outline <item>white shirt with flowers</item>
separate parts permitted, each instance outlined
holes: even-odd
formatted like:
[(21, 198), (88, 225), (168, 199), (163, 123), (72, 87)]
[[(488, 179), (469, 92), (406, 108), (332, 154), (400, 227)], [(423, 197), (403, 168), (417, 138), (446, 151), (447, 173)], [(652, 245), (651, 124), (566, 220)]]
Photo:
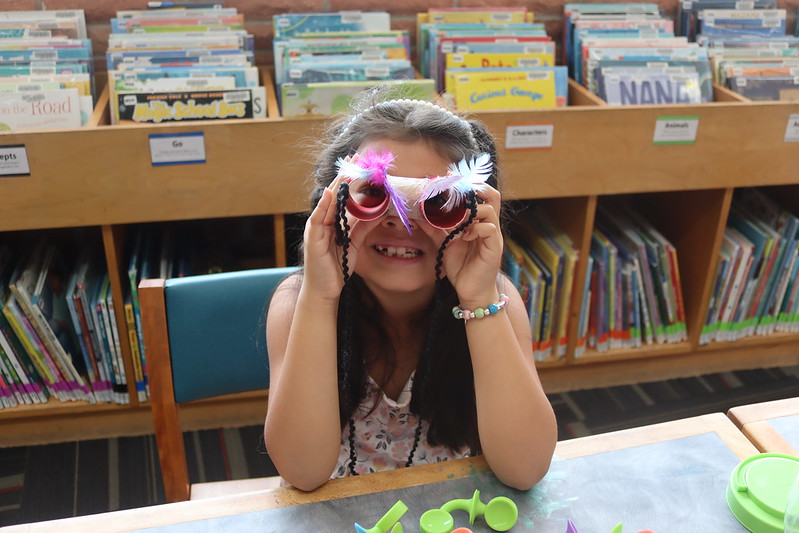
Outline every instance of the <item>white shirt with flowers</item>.
[[(367, 376), (367, 393), (353, 415), (355, 430), (356, 458), (355, 470), (357, 474), (363, 474), (404, 467), (413, 444), (418, 418), (409, 412), (413, 379), (412, 374), (396, 401), (386, 396), (372, 378)], [(421, 438), (413, 457), (413, 465), (432, 463), (469, 456), (468, 446), (456, 453), (446, 446), (430, 446), (426, 440), (428, 424), (423, 421)], [(350, 427), (346, 424), (342, 436), (340, 453), (336, 467), (331, 478), (345, 477), (349, 475), (350, 451), (349, 437)], [(378, 404), (372, 409), (378, 397)]]

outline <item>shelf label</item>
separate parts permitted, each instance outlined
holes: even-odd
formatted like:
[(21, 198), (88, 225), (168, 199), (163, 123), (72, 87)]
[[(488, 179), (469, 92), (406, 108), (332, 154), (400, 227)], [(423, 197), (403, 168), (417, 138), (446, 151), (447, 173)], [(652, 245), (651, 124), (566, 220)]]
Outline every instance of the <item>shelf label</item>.
[(653, 143), (661, 145), (670, 144), (694, 144), (698, 130), (699, 116), (672, 116), (670, 117), (658, 117), (655, 127)]
[(5, 146), (0, 146), (0, 177), (13, 177), (30, 176), (30, 169), (25, 145), (7, 145)]
[(206, 162), (204, 135), (201, 131), (181, 134), (153, 134), (149, 135), (150, 148), (152, 165), (157, 166), (184, 164), (202, 164)]
[(533, 150), (550, 149), (553, 143), (554, 125), (551, 123), (528, 123), (524, 124), (508, 124), (506, 128), (505, 145), (506, 150)]
[(784, 138), (784, 142), (799, 142), (799, 114), (791, 114), (788, 119)]

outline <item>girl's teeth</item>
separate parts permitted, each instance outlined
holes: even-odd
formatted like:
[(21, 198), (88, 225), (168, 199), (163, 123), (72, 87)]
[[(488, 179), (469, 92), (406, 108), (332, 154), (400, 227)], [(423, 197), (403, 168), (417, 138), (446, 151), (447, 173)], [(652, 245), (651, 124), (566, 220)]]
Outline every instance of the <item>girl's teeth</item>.
[(413, 258), (421, 254), (420, 250), (405, 248), (407, 247), (387, 247), (375, 246), (375, 249), (384, 256), (393, 257)]

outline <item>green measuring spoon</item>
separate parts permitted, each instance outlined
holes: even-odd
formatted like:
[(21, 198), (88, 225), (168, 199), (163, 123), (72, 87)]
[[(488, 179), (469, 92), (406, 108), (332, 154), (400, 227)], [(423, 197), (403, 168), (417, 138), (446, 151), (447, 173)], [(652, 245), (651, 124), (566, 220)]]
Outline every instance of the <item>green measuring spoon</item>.
[(508, 498), (503, 496), (495, 497), (486, 504), (481, 503), (479, 489), (476, 489), (471, 499), (460, 499), (452, 500), (443, 505), (440, 509), (449, 512), (456, 510), (463, 510), (469, 512), (469, 516), (470, 524), (473, 524), (475, 519), (479, 516), (483, 516), (487, 524), (495, 531), (506, 531), (513, 527), (517, 520), (518, 516), (518, 510), (516, 504)]

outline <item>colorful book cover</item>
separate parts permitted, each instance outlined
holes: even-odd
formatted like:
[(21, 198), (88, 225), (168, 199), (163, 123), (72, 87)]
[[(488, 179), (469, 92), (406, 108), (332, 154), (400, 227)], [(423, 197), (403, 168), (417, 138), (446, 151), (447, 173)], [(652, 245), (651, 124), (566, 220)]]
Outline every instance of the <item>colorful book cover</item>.
[[(363, 82), (339, 82), (296, 84), (286, 84), (282, 85), (281, 116), (286, 117), (328, 116), (349, 111), (353, 97), (365, 90), (375, 86), (375, 82), (367, 81)], [(424, 79), (385, 81), (390, 87), (387, 98), (405, 98), (430, 101), (434, 101), (436, 96), (433, 80)]]
[(527, 7), (501, 7), (497, 8), (481, 10), (473, 8), (428, 8), (428, 17), (429, 23), (468, 23), (472, 24), (483, 23), (515, 23), (532, 22), (532, 17), (528, 17)]
[(61, 90), (24, 93), (8, 93), (0, 94), (0, 131), (14, 131), (40, 129), (75, 128), (81, 127), (81, 102), (77, 89), (59, 89)]
[(314, 34), (330, 32), (353, 31), (390, 31), (390, 16), (388, 12), (375, 11), (371, 12), (365, 11), (341, 11), (329, 13), (292, 13), (273, 15), (273, 22), (274, 33), (276, 38), (281, 38), (304, 34)]
[(702, 102), (702, 97), (698, 74), (693, 72), (678, 74), (659, 73), (641, 74), (616, 74), (604, 76), (604, 87), (603, 94), (608, 104), (615, 105), (649, 105), (672, 104), (693, 104)]
[(116, 106), (117, 112), (113, 113), (113, 124), (134, 123), (160, 123), (220, 119), (264, 118), (266, 114), (266, 94), (264, 86), (231, 90), (209, 91), (191, 91), (148, 93), (116, 93)]
[(556, 107), (564, 107), (568, 105), (568, 72), (566, 67), (562, 66), (555, 66), (553, 67), (538, 67), (527, 69), (516, 68), (514, 69), (500, 68), (478, 69), (451, 69), (446, 72), (445, 83), (445, 97), (449, 97), (454, 93), (455, 83), (455, 79), (458, 75), (466, 73), (497, 73), (502, 74), (507, 77), (519, 76), (519, 79), (526, 79), (526, 72), (537, 72), (541, 71), (554, 73), (555, 81)]
[(519, 73), (478, 72), (461, 74), (456, 77), (454, 90), (456, 108), (463, 110), (516, 109), (551, 108), (557, 107), (557, 98), (554, 73), (545, 71), (526, 71)]

